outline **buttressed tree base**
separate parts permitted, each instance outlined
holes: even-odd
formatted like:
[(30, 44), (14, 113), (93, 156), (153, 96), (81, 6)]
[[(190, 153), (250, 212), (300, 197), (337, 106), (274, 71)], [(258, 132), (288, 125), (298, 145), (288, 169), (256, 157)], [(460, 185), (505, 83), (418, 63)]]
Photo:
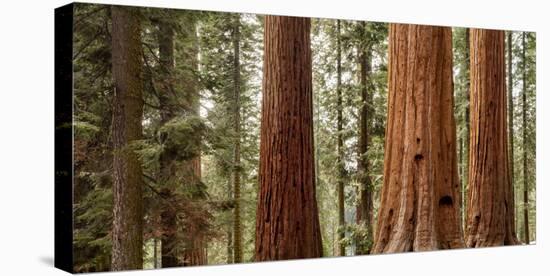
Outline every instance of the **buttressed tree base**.
[(56, 114), (55, 197), (55, 266), (68, 272), (79, 273), (223, 264), (529, 244), (536, 243), (536, 101), (536, 33), (529, 32), (373, 22), (365, 20), (334, 19), (76, 3), (55, 9), (55, 110)]

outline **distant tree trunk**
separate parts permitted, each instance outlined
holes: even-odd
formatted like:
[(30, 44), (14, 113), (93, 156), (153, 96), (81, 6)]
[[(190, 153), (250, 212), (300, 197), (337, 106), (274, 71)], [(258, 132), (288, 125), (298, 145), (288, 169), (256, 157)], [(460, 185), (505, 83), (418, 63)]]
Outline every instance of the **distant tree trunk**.
[[(367, 234), (366, 240), (356, 240), (356, 255), (361, 255), (370, 253), (368, 247), (372, 240), (373, 205), (371, 179), (370, 180), (369, 171), (370, 165), (368, 161), (367, 154), (370, 142), (370, 136), (372, 105), (372, 94), (368, 90), (369, 86), (367, 81), (371, 71), (371, 49), (360, 46), (358, 49), (360, 64), (360, 87), (361, 103), (359, 117), (359, 129), (358, 158), (357, 165), (358, 163), (359, 189), (358, 197), (359, 199), (356, 212), (356, 223), (365, 227)], [(366, 22), (361, 22), (363, 33), (367, 31)]]
[[(161, 91), (159, 91), (160, 121), (162, 126), (175, 117), (173, 81), (174, 61), (174, 32), (170, 24), (164, 21), (159, 21), (158, 25), (159, 29), (158, 35), (160, 76), (161, 82)], [(176, 216), (177, 210), (171, 205), (165, 204), (161, 212), (161, 226), (162, 230), (161, 245), (161, 262), (163, 268), (180, 266), (181, 264), (177, 256), (177, 223)], [(168, 152), (161, 152), (159, 159), (160, 183), (166, 183), (175, 177), (176, 171), (174, 161), (175, 157)], [(173, 197), (173, 188), (163, 184), (161, 191), (164, 198), (171, 200)]]
[[(192, 220), (186, 222), (183, 255), (183, 266), (198, 266), (207, 264), (206, 238), (205, 234), (207, 225)], [(196, 21), (190, 16), (185, 22), (190, 26), (186, 34), (191, 44), (187, 54), (188, 59), (187, 61), (192, 70), (184, 81), (187, 88), (188, 93), (187, 97), (191, 108), (190, 113), (193, 116), (200, 116), (200, 97), (198, 84), (194, 72), (198, 70), (198, 39), (196, 31)], [(206, 197), (202, 187), (201, 178), (202, 178), (201, 167), (201, 153), (199, 148), (191, 160), (184, 162), (184, 171), (188, 172), (184, 178), (185, 184), (193, 186), (190, 199), (195, 206), (199, 206), (198, 212), (205, 215), (207, 211), (201, 208)]]
[(260, 145), (259, 195), (257, 207), (255, 254), (255, 261), (261, 261), (321, 257), (322, 253), (321, 237), (316, 198), (313, 146), (312, 83), (310, 36), (310, 19), (302, 17), (266, 16), (264, 32), (264, 59)]
[[(205, 230), (205, 226), (195, 221), (188, 221), (185, 225), (184, 235), (185, 233), (183, 253), (183, 266), (195, 266), (206, 265), (207, 261), (206, 238), (204, 234)], [(200, 152), (198, 155), (184, 165), (184, 170), (188, 172), (189, 176), (186, 179), (186, 185), (191, 185), (195, 187), (190, 198), (193, 202), (193, 204), (198, 205), (205, 199), (203, 193), (199, 187), (201, 179), (201, 161)], [(201, 212), (204, 210), (200, 210), (196, 212)]]
[(198, 235), (191, 236), (186, 240), (183, 257), (183, 266), (199, 266), (207, 264), (207, 256), (206, 243), (204, 239), (204, 236), (199, 233), (201, 232), (193, 232), (196, 231), (201, 231), (196, 229), (192, 232)]
[(240, 114), (241, 110), (240, 103), (240, 36), (240, 15), (237, 13), (233, 28), (233, 45), (234, 49), (233, 66), (234, 98), (234, 129), (236, 137), (234, 143), (233, 178), (233, 189), (235, 205), (234, 210), (233, 230), (234, 236), (234, 263), (242, 263), (242, 235), (240, 211), (241, 207), (240, 200), (241, 202), (240, 193), (241, 186), (240, 182), (241, 166), (240, 162), (241, 146), (240, 142), (241, 136)]
[[(233, 253), (233, 225), (228, 224), (226, 232), (227, 240), (226, 252), (227, 256), (227, 261), (226, 259), (227, 264), (230, 264), (234, 262)], [(233, 195), (232, 188), (233, 184), (231, 180), (232, 179), (229, 179), (227, 185), (228, 183), (228, 198), (233, 201)]]
[(522, 31), (522, 106), (523, 134), (523, 185), (524, 183), (523, 199), (524, 207), (523, 205), (524, 221), (524, 240), (526, 244), (529, 244), (529, 219), (528, 215), (529, 209), (529, 200), (528, 195), (529, 187), (527, 165), (527, 149), (526, 151), (527, 143), (526, 144), (527, 136), (527, 112), (526, 114), (527, 106), (526, 96), (527, 88), (526, 83), (527, 79), (526, 72), (526, 52), (525, 54), (526, 46), (526, 33)]
[(117, 271), (122, 270), (141, 269), (143, 264), (142, 256), (143, 236), (142, 169), (137, 155), (131, 148), (132, 142), (141, 139), (142, 131), (141, 123), (143, 111), (141, 71), (142, 64), (140, 28), (139, 18), (135, 10), (127, 7), (112, 6), (112, 71), (115, 87), (113, 101), (112, 139), (113, 143), (113, 197), (114, 201), (112, 239), (112, 270)]
[[(507, 56), (508, 60), (507, 64), (508, 82), (507, 91), (508, 89), (508, 130), (509, 152), (509, 156), (510, 174), (512, 186), (512, 194), (515, 198), (514, 177), (515, 173), (514, 166), (514, 117), (513, 88), (513, 72), (512, 70), (513, 66), (513, 62), (512, 33), (510, 30), (507, 34)], [(515, 219), (517, 220), (517, 216)]]
[(471, 128), (468, 203), (466, 242), (468, 247), (481, 247), (517, 244), (514, 223), (514, 198), (512, 192), (512, 183), (510, 177), (506, 126), (506, 103), (505, 52), (504, 31), (476, 29), (471, 29), (470, 37), (471, 61), (471, 101), (470, 105), (472, 114), (470, 121)]
[(338, 205), (338, 215), (339, 227), (338, 234), (339, 256), (345, 256), (345, 246), (343, 243), (345, 236), (345, 210), (344, 187), (344, 179), (345, 175), (344, 160), (343, 138), (342, 129), (343, 131), (342, 102), (341, 79), (342, 75), (341, 70), (341, 21), (337, 19), (337, 84), (336, 88), (337, 96), (337, 171), (337, 183)]
[(157, 238), (153, 238), (153, 267), (156, 268), (154, 269), (159, 268), (158, 263), (158, 258), (157, 254), (158, 248), (158, 242)]
[[(464, 165), (462, 175), (463, 175), (462, 196), (461, 195), (462, 203), (462, 224), (465, 225), (465, 219), (467, 212), (467, 201), (468, 179), (469, 166), (470, 130), (470, 79), (468, 76), (466, 83), (466, 89), (465, 94), (466, 102), (464, 116), (465, 139), (464, 146), (464, 159), (463, 163)], [(470, 34), (469, 29), (466, 29), (465, 33), (466, 47), (466, 54), (465, 52), (467, 66), (468, 70), (468, 75), (470, 70)]]
[(388, 120), (386, 134), (384, 169), (384, 180), (373, 253), (383, 253), (457, 248), (464, 247), (460, 221), (459, 186), (456, 145), (456, 130), (453, 112), (452, 53), (452, 39), (451, 28), (401, 24), (390, 24), (389, 45), (389, 69)]

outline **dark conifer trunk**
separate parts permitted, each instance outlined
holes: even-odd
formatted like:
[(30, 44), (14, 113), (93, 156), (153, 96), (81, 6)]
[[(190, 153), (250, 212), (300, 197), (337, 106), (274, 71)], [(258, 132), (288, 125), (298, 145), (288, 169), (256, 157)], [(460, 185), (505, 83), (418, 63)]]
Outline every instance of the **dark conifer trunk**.
[(321, 257), (322, 253), (321, 238), (316, 197), (313, 149), (312, 90), (312, 66), (310, 43), (310, 18), (305, 18), (278, 16), (265, 16), (262, 106), (261, 132), (260, 145), (259, 196), (257, 206), (255, 256), (256, 261), (276, 260)]
[(120, 270), (141, 269), (143, 264), (142, 256), (143, 236), (142, 169), (136, 153), (132, 149), (132, 142), (141, 139), (142, 133), (141, 123), (143, 112), (142, 85), (141, 76), (142, 58), (139, 16), (136, 10), (126, 7), (112, 6), (112, 72), (114, 80), (114, 85), (112, 135), (113, 147), (113, 197), (114, 201), (112, 239), (112, 270), (116, 271)]
[[(233, 251), (233, 225), (228, 223), (226, 231), (227, 240), (226, 251), (227, 259), (227, 263), (230, 264), (234, 262)], [(233, 200), (233, 191), (232, 193), (233, 187), (232, 189), (233, 184), (231, 180), (231, 178), (229, 178), (227, 183), (228, 197), (231, 200)]]
[(241, 131), (240, 114), (241, 110), (240, 103), (240, 36), (240, 15), (236, 14), (233, 29), (233, 45), (234, 49), (233, 66), (234, 101), (234, 129), (236, 137), (234, 142), (233, 179), (233, 189), (235, 205), (234, 210), (233, 230), (234, 236), (234, 247), (233, 254), (235, 263), (242, 263), (242, 246), (241, 213), (241, 191), (240, 177), (241, 171), (240, 163), (241, 145), (240, 141), (241, 135)]
[(522, 31), (522, 117), (523, 123), (522, 127), (523, 142), (523, 182), (524, 186), (523, 197), (524, 233), (524, 242), (529, 245), (529, 218), (528, 214), (529, 210), (529, 200), (528, 196), (529, 188), (527, 165), (527, 112), (527, 103), (526, 96), (527, 88), (526, 81), (527, 83), (526, 60), (526, 33)]
[(338, 221), (339, 225), (338, 234), (339, 256), (345, 256), (345, 246), (343, 243), (345, 236), (345, 209), (344, 186), (345, 169), (344, 164), (343, 133), (342, 135), (343, 125), (343, 120), (342, 111), (343, 113), (341, 80), (342, 76), (341, 63), (341, 24), (340, 20), (337, 20), (337, 73), (337, 84), (336, 88), (337, 104), (337, 175), (337, 184), (338, 206)]

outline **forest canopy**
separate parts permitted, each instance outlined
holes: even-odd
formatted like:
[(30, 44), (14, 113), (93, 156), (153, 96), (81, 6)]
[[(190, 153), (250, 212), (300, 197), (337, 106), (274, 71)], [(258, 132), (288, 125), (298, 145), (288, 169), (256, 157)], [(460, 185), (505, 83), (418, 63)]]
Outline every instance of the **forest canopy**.
[(75, 4), (73, 25), (74, 126), (74, 271), (83, 272), (238, 263), (273, 260), (523, 244), (536, 242), (536, 34), (531, 32), (471, 29), (361, 21), (83, 4)]

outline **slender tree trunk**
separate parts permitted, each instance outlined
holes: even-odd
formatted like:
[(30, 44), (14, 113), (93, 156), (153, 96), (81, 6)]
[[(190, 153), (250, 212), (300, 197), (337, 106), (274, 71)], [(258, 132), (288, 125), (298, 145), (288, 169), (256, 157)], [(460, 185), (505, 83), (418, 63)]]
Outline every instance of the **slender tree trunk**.
[(158, 248), (158, 242), (157, 238), (153, 238), (153, 267), (156, 268), (154, 269), (159, 268), (158, 263), (158, 258), (157, 254)]
[(141, 165), (136, 154), (131, 147), (132, 142), (141, 139), (142, 131), (141, 123), (143, 111), (142, 86), (141, 78), (142, 56), (139, 18), (136, 11), (127, 7), (112, 6), (112, 70), (115, 87), (113, 101), (113, 113), (112, 134), (114, 159), (113, 160), (113, 197), (114, 201), (112, 239), (112, 270), (116, 271), (142, 268), (143, 262), (142, 255), (143, 233), (142, 176)]
[(471, 29), (470, 37), (471, 61), (471, 101), (470, 105), (472, 114), (470, 121), (471, 128), (468, 203), (466, 242), (468, 247), (481, 247), (517, 244), (514, 222), (514, 198), (512, 192), (512, 183), (510, 177), (506, 126), (506, 79), (504, 31)]
[[(174, 62), (174, 32), (171, 26), (167, 22), (161, 21), (158, 24), (159, 29), (158, 36), (161, 85), (162, 90), (159, 92), (160, 122), (162, 126), (175, 117), (173, 80)], [(176, 216), (177, 210), (171, 205), (165, 204), (161, 213), (161, 225), (162, 229), (161, 246), (161, 260), (163, 268), (180, 266), (181, 264), (177, 256), (177, 223)], [(174, 161), (175, 157), (170, 152), (162, 152), (159, 158), (160, 180), (161, 183), (166, 183), (175, 177), (176, 171)], [(165, 184), (161, 191), (164, 198), (171, 200), (174, 195), (173, 187)]]
[(461, 230), (459, 196), (460, 198), (456, 145), (456, 130), (453, 112), (452, 53), (452, 41), (451, 28), (401, 24), (390, 24), (389, 45), (389, 69), (388, 122), (386, 132), (386, 138), (384, 168), (384, 180), (373, 253), (420, 251), (451, 248), (459, 248), (464, 246)]
[(339, 252), (339, 256), (345, 256), (345, 246), (343, 243), (345, 236), (345, 210), (344, 187), (344, 179), (345, 175), (344, 160), (343, 137), (342, 130), (343, 132), (342, 102), (341, 79), (341, 24), (340, 20), (337, 20), (337, 84), (336, 88), (337, 96), (337, 168), (338, 172), (337, 183), (338, 205), (338, 210), (339, 232), (338, 236)]
[[(367, 50), (363, 45), (358, 48), (360, 64), (360, 90), (361, 102), (359, 118), (359, 126), (358, 161), (359, 190), (358, 197), (359, 198), (356, 213), (356, 223), (366, 228), (366, 240), (362, 239), (356, 240), (356, 255), (368, 254), (370, 245), (372, 241), (372, 231), (373, 209), (372, 189), (371, 180), (369, 174), (370, 165), (368, 161), (367, 154), (370, 142), (370, 136), (372, 105), (372, 92), (369, 93), (368, 79), (371, 71), (371, 52), (370, 45)], [(361, 22), (363, 31), (365, 34), (367, 30), (365, 22)]]
[(524, 240), (526, 244), (529, 244), (529, 219), (528, 215), (529, 209), (529, 200), (528, 196), (529, 188), (528, 176), (527, 165), (527, 149), (526, 151), (527, 143), (527, 112), (526, 114), (527, 106), (526, 96), (527, 88), (526, 83), (527, 79), (526, 72), (526, 52), (525, 54), (526, 46), (526, 33), (522, 31), (522, 102), (523, 138), (523, 185), (524, 183), (523, 199), (524, 207), (523, 205), (524, 221)]
[[(226, 232), (227, 238), (227, 249), (226, 247), (227, 255), (227, 264), (230, 264), (234, 262), (233, 251), (233, 225), (229, 224), (228, 224)], [(233, 191), (233, 184), (230, 178), (229, 177), (228, 186), (228, 198), (232, 200), (234, 199), (232, 189)]]
[[(461, 198), (462, 200), (462, 224), (465, 225), (465, 220), (467, 212), (467, 198), (468, 182), (469, 162), (470, 128), (470, 77), (467, 78), (465, 96), (466, 102), (464, 116), (465, 137), (464, 148), (464, 159), (463, 163), (464, 165), (462, 175), (463, 175), (462, 194)], [(470, 32), (467, 28), (465, 32), (466, 40), (466, 54), (465, 52), (467, 67), (467, 74), (469, 74), (470, 68)]]
[(315, 187), (312, 105), (312, 83), (310, 33), (310, 19), (300, 17), (266, 16), (264, 34), (264, 62), (262, 100), (262, 112), (260, 142), (259, 196), (257, 206), (255, 256), (256, 261), (322, 257), (322, 246)]
[(234, 235), (234, 263), (242, 263), (242, 235), (240, 209), (241, 209), (240, 199), (240, 192), (241, 186), (240, 181), (241, 167), (240, 160), (241, 146), (240, 142), (241, 134), (240, 111), (241, 113), (240, 100), (240, 44), (240, 15), (237, 13), (235, 20), (233, 30), (233, 44), (234, 50), (233, 71), (234, 93), (234, 129), (235, 133), (234, 150), (233, 186), (235, 206), (234, 211), (233, 231)]
[[(514, 166), (514, 114), (513, 91), (513, 48), (512, 33), (510, 30), (507, 34), (507, 59), (508, 57), (507, 66), (508, 84), (507, 88), (508, 92), (508, 130), (509, 152), (509, 156), (510, 174), (512, 186), (512, 193), (515, 199), (515, 184), (514, 177), (515, 173)], [(515, 219), (515, 223), (517, 226), (517, 216)]]

